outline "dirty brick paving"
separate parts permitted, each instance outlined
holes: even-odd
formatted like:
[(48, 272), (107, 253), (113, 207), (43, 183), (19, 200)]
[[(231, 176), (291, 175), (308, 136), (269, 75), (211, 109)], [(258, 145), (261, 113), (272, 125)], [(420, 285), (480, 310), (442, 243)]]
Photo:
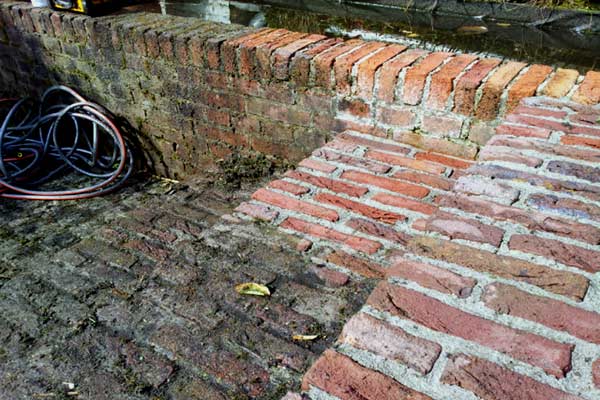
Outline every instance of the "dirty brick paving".
[[(155, 183), (146, 185), (138, 184), (119, 194), (83, 202), (49, 203), (1, 202), (0, 236), (0, 400), (48, 398), (57, 399), (279, 399), (289, 390), (298, 389), (300, 376), (339, 334), (342, 323), (362, 305), (373, 286), (366, 281), (338, 281), (335, 274), (320, 272), (318, 267), (309, 263), (295, 250), (298, 240), (278, 233), (267, 225), (220, 218), (240, 202), (241, 195), (198, 187)], [(268, 284), (273, 293), (269, 299), (239, 296), (233, 286), (250, 280)], [(294, 342), (291, 336), (317, 334), (323, 339), (315, 342)]]
[(239, 212), (272, 223), (313, 243), (312, 252), (323, 242), (335, 249), (320, 261), (327, 268), (354, 278), (369, 277), (380, 281), (362, 309), (347, 322), (336, 343), (315, 362), (304, 377), (302, 387), (313, 399), (600, 399), (600, 199), (600, 109), (543, 97), (525, 99), (497, 130), (474, 162), (426, 152), (395, 142), (354, 132), (344, 132), (283, 176), (252, 194), (252, 200), (237, 207)]

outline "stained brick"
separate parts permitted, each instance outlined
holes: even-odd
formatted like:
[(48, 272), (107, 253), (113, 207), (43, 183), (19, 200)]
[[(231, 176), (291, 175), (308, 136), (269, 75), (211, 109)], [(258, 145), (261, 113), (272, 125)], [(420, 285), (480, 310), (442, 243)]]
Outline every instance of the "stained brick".
[(312, 223), (292, 217), (288, 217), (280, 226), (285, 229), (293, 230), (323, 239), (341, 243), (354, 249), (368, 254), (372, 254), (376, 252), (381, 248), (381, 244), (378, 242), (354, 236), (348, 235), (324, 226)]
[(384, 193), (377, 193), (372, 199), (383, 204), (384, 204), (413, 211), (425, 214), (431, 214), (435, 211), (436, 207), (429, 204), (403, 197), (395, 196)]
[(402, 385), (391, 378), (378, 372), (363, 367), (353, 361), (349, 358), (327, 349), (306, 374), (302, 383), (302, 389), (306, 391), (313, 385), (342, 400), (432, 400), (428, 397)]
[(575, 84), (579, 76), (579, 72), (577, 70), (569, 69), (558, 68), (553, 77), (549, 81), (542, 91), (542, 95), (548, 96), (556, 98), (560, 98), (566, 96)]
[(593, 382), (597, 388), (600, 388), (600, 358), (593, 363), (592, 370), (592, 376)]
[(366, 314), (360, 313), (349, 320), (343, 329), (338, 342), (348, 344), (356, 348), (369, 351), (386, 359), (405, 364), (422, 374), (430, 372), (441, 351), (441, 346), (436, 343), (410, 335), (401, 329)]
[(386, 142), (382, 142), (369, 139), (349, 134), (350, 133), (342, 133), (337, 136), (337, 139), (341, 139), (348, 142), (358, 145), (366, 146), (367, 148), (393, 152), (399, 154), (407, 154), (410, 152), (410, 148), (397, 145)]
[(527, 204), (545, 212), (552, 212), (567, 217), (588, 219), (596, 221), (600, 221), (600, 207), (596, 206), (596, 205), (572, 199), (559, 197), (551, 195), (537, 194), (532, 194), (527, 200)]
[(571, 135), (565, 135), (561, 137), (561, 143), (567, 145), (582, 146), (586, 146), (591, 147), (596, 149), (600, 149), (600, 139), (581, 136)]
[(498, 283), (486, 286), (483, 296), (483, 300), (487, 306), (502, 314), (505, 314), (529, 320), (542, 324), (559, 331), (565, 331), (576, 337), (589, 342), (600, 344), (600, 314), (577, 308), (560, 301), (527, 293), (512, 286)]
[(584, 80), (571, 99), (580, 103), (592, 105), (600, 103), (600, 72), (596, 71), (588, 71), (585, 76)]
[(315, 73), (314, 80), (317, 85), (329, 88), (331, 85), (331, 72), (334, 61), (337, 57), (356, 48), (365, 44), (365, 42), (358, 40), (351, 40), (342, 43), (339, 45), (326, 50), (315, 56), (312, 61), (313, 68)]
[(382, 279), (385, 275), (384, 269), (380, 265), (351, 255), (342, 251), (336, 251), (327, 255), (327, 262), (343, 267), (359, 275), (369, 278), (373, 278)]
[(272, 69), (274, 78), (285, 80), (289, 75), (288, 69), (290, 61), (296, 52), (310, 45), (326, 39), (326, 36), (313, 34), (297, 40), (275, 50), (273, 54), (273, 62)]
[(381, 281), (367, 301), (369, 305), (403, 319), (407, 319), (437, 331), (472, 341), (510, 355), (515, 358), (541, 368), (548, 373), (560, 378), (564, 376), (571, 368), (571, 353), (574, 346), (555, 342), (540, 336), (513, 329), (459, 310), (418, 292)]
[(293, 58), (291, 59), (289, 69), (290, 78), (299, 84), (303, 86), (308, 84), (310, 76), (310, 65), (313, 58), (321, 53), (326, 51), (334, 46), (338, 45), (342, 40), (338, 38), (333, 39), (327, 39), (295, 54)]
[(394, 140), (411, 145), (418, 148), (430, 151), (465, 159), (474, 159), (477, 153), (477, 147), (473, 145), (465, 143), (457, 143), (446, 139), (434, 137), (429, 135), (424, 135), (413, 132), (404, 132), (396, 131), (394, 134)]
[(514, 62), (510, 61), (502, 65), (492, 74), (483, 87), (483, 94), (478, 104), (475, 115), (480, 119), (485, 120), (494, 120), (498, 115), (499, 105), (501, 96), (507, 86), (520, 71), (527, 65), (519, 62)]
[(537, 88), (541, 85), (550, 74), (554, 68), (544, 65), (540, 65), (536, 64), (531, 66), (524, 74), (519, 77), (509, 90), (506, 106), (507, 108), (507, 112), (511, 112), (519, 103), (522, 98), (533, 96), (536, 92)]
[(306, 182), (319, 187), (325, 188), (337, 193), (343, 193), (355, 197), (359, 197), (368, 192), (367, 188), (350, 184), (329, 178), (321, 177), (298, 171), (290, 171), (286, 173), (287, 177)]
[(356, 62), (382, 48), (386, 45), (380, 42), (367, 42), (365, 45), (350, 53), (336, 57), (334, 64), (334, 70), (336, 85), (336, 92), (349, 95), (351, 86), (350, 78), (352, 69)]
[(400, 108), (383, 106), (379, 108), (377, 117), (380, 122), (384, 124), (391, 125), (395, 127), (409, 127), (414, 125), (416, 120), (416, 116), (413, 110), (406, 108)]
[(447, 169), (443, 167), (426, 161), (421, 161), (398, 155), (373, 150), (369, 150), (365, 155), (365, 157), (393, 165), (395, 165), (418, 170), (434, 174), (441, 174)]
[(428, 75), (453, 54), (450, 53), (436, 52), (428, 55), (417, 65), (408, 69), (404, 79), (403, 102), (406, 104), (415, 105), (419, 104), (423, 95), (423, 91), (425, 84)]
[(478, 61), (472, 68), (459, 78), (455, 85), (454, 104), (453, 111), (465, 115), (471, 115), (475, 106), (476, 93), (481, 83), (490, 72), (500, 64), (501, 60), (493, 58), (487, 58)]
[(432, 175), (408, 169), (404, 169), (406, 170), (401, 170), (393, 174), (393, 177), (399, 179), (416, 183), (421, 184), (443, 190), (448, 191), (452, 189), (454, 182), (451, 180), (440, 176)]
[(581, 275), (565, 271), (556, 270), (540, 265), (506, 256), (502, 256), (486, 251), (430, 237), (419, 236), (414, 238), (409, 245), (410, 250), (419, 255), (460, 265), (480, 272), (537, 286), (549, 292), (565, 296), (579, 301), (583, 299), (588, 289), (589, 283), (587, 279)]
[(486, 146), (479, 152), (479, 160), (484, 161), (502, 161), (525, 165), (534, 168), (538, 167), (544, 162), (541, 158), (523, 155), (518, 151), (501, 147), (491, 146)]
[(559, 400), (583, 400), (579, 397), (568, 394), (552, 387), (541, 383), (531, 378), (511, 371), (489, 361), (466, 355), (459, 354), (451, 356), (441, 378), (443, 383), (459, 386), (474, 393), (480, 398), (484, 400), (513, 399), (544, 400), (552, 399)]
[(324, 281), (327, 286), (335, 288), (343, 286), (347, 284), (350, 279), (348, 275), (342, 272), (338, 271), (326, 267), (314, 266), (310, 268), (318, 277)]
[(244, 213), (253, 217), (267, 221), (271, 221), (275, 219), (279, 214), (279, 212), (275, 210), (271, 210), (267, 207), (260, 205), (248, 203), (241, 203), (236, 209), (236, 211)]
[(295, 211), (330, 221), (337, 221), (339, 218), (338, 214), (333, 210), (302, 201), (296, 199), (263, 189), (258, 189), (252, 196), (253, 199), (267, 203), (278, 207)]
[(270, 43), (263, 43), (257, 46), (256, 51), (256, 67), (254, 71), (254, 76), (260, 78), (267, 79), (271, 77), (272, 73), (272, 65), (271, 56), (274, 51), (291, 43), (293, 43), (307, 36), (307, 34), (303, 33), (291, 32)]
[(358, 98), (354, 99), (343, 98), (338, 101), (338, 108), (340, 112), (348, 113), (360, 118), (366, 118), (370, 116), (371, 112), (371, 106), (363, 100)]
[(392, 277), (399, 278), (414, 282), (423, 287), (435, 290), (444, 293), (452, 294), (458, 297), (463, 298), (469, 297), (473, 288), (477, 282), (475, 279), (461, 276), (453, 272), (430, 264), (418, 262), (406, 259), (401, 259), (385, 270), (387, 276)]
[(428, 189), (415, 185), (402, 182), (398, 180), (378, 176), (366, 173), (355, 171), (345, 171), (341, 177), (355, 182), (372, 185), (391, 191), (404, 194), (408, 196), (419, 198), (425, 197), (429, 193)]
[(445, 165), (451, 167), (451, 168), (464, 169), (468, 168), (472, 163), (472, 161), (462, 159), (458, 158), (449, 157), (441, 154), (429, 152), (419, 152), (414, 155), (417, 160), (425, 160)]
[(391, 241), (391, 242), (398, 243), (405, 245), (410, 240), (410, 236), (402, 232), (396, 230), (390, 226), (364, 219), (354, 218), (345, 223), (347, 226), (356, 231), (373, 236)]
[(427, 107), (443, 110), (445, 109), (453, 89), (453, 83), (457, 76), (464, 71), (466, 67), (475, 61), (477, 57), (465, 54), (461, 54), (453, 58), (447, 63), (437, 72), (432, 76), (429, 93), (429, 96), (426, 102)]
[(455, 187), (455, 191), (465, 193), (476, 195), (484, 195), (491, 198), (500, 203), (509, 205), (515, 202), (518, 198), (520, 194), (520, 191), (507, 185), (498, 183), (488, 179), (484, 179), (473, 176), (465, 176), (458, 179)]
[(496, 128), (496, 133), (500, 135), (507, 135), (528, 137), (541, 138), (546, 139), (550, 137), (551, 131), (547, 129), (532, 127), (521, 126), (512, 124), (504, 123)]
[(600, 266), (597, 261), (598, 257), (598, 252), (562, 242), (557, 240), (542, 238), (532, 235), (513, 235), (510, 240), (509, 247), (511, 249), (543, 256), (570, 266), (582, 269), (589, 272), (595, 273), (600, 271)]
[(424, 115), (422, 121), (422, 129), (427, 132), (431, 133), (435, 135), (445, 137), (458, 138), (461, 136), (463, 124), (463, 120), (458, 118), (442, 116)]
[(385, 62), (394, 57), (406, 49), (406, 46), (392, 44), (373, 55), (359, 62), (357, 70), (357, 95), (366, 99), (371, 99), (373, 96), (373, 92), (375, 80), (375, 73)]
[(268, 187), (284, 191), (292, 194), (298, 196), (309, 192), (309, 188), (289, 182), (282, 180), (274, 180), (269, 183)]
[(326, 193), (319, 193), (314, 197), (315, 201), (339, 207), (354, 212), (361, 214), (375, 220), (390, 224), (393, 224), (399, 221), (406, 221), (406, 216), (391, 212), (390, 212), (366, 205), (364, 203), (350, 200), (337, 196)]
[(312, 169), (318, 171), (327, 173), (331, 173), (337, 169), (337, 167), (333, 166), (333, 165), (316, 160), (312, 159), (303, 159), (298, 165), (305, 168)]
[(558, 121), (544, 118), (540, 118), (530, 115), (524, 115), (512, 114), (505, 118), (509, 121), (518, 123), (547, 129), (561, 132), (596, 136), (600, 136), (600, 128), (595, 126), (585, 125), (576, 125), (572, 124), (567, 121)]
[(499, 228), (482, 223), (476, 220), (459, 217), (449, 213), (438, 211), (428, 219), (425, 229), (443, 234), (453, 239), (463, 239), (477, 242), (490, 244), (494, 246), (499, 247), (504, 235), (504, 231)]
[(412, 49), (407, 51), (387, 62), (381, 67), (381, 71), (379, 77), (379, 88), (377, 96), (380, 100), (390, 103), (394, 102), (395, 96), (395, 92), (399, 75), (402, 69), (410, 65), (415, 61), (427, 53), (426, 51), (417, 49)]
[(342, 154), (325, 149), (321, 149), (314, 152), (313, 155), (317, 157), (322, 158), (326, 160), (344, 164), (360, 168), (365, 169), (371, 172), (383, 174), (387, 173), (391, 168), (390, 166), (371, 161), (364, 158), (354, 157)]
[(550, 161), (546, 167), (548, 171), (559, 174), (563, 175), (572, 176), (595, 183), (600, 182), (600, 168), (597, 168), (581, 164), (563, 161)]

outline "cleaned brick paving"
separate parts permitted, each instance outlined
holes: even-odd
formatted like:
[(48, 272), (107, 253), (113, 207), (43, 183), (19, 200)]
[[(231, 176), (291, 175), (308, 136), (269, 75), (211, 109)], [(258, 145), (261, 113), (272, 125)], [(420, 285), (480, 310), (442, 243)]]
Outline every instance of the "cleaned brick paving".
[[(95, 19), (33, 9), (21, 2), (0, 4), (0, 55), (5, 66), (0, 72), (6, 91), (16, 94), (64, 81), (96, 97), (141, 131), (140, 140), (155, 169), (170, 176), (192, 176), (220, 158), (267, 155), (282, 161), (297, 161), (297, 167), (250, 191), (227, 192), (199, 179), (189, 185), (136, 184), (122, 193), (84, 203), (40, 204), (2, 203), (3, 213), (12, 217), (3, 224), (0, 281), (1, 396), (8, 399), (36, 397), (210, 399), (471, 399), (600, 399), (600, 187), (600, 74), (469, 55), (413, 49), (385, 43), (334, 39), (277, 29), (256, 30), (142, 13)], [(267, 284), (274, 294), (264, 299), (239, 296), (232, 287), (247, 280)], [(314, 335), (315, 340), (295, 341), (293, 335)]]

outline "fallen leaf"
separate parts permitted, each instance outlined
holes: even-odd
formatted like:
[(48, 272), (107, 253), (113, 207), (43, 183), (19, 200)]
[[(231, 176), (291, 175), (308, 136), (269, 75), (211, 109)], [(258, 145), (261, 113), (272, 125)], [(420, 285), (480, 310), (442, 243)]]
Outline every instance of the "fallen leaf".
[(488, 32), (488, 28), (484, 26), (462, 26), (457, 29), (457, 32), (461, 34), (482, 34)]
[(496, 23), (497, 26), (502, 27), (508, 27), (513, 26), (509, 23)]
[(298, 341), (311, 341), (316, 339), (320, 336), (318, 335), (293, 335), (293, 340)]
[(265, 296), (270, 296), (270, 291), (268, 287), (264, 285), (256, 283), (251, 282), (249, 283), (245, 283), (237, 285), (234, 289), (239, 293), (244, 295)]

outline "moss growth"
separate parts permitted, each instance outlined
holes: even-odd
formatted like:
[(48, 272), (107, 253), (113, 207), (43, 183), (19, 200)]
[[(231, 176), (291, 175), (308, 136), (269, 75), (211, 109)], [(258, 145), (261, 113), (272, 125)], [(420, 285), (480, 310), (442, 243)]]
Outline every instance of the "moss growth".
[(245, 154), (236, 152), (226, 159), (219, 161), (220, 173), (219, 183), (227, 187), (237, 188), (241, 186), (242, 182), (255, 181), (259, 179), (272, 174), (276, 167), (274, 161), (262, 154)]

